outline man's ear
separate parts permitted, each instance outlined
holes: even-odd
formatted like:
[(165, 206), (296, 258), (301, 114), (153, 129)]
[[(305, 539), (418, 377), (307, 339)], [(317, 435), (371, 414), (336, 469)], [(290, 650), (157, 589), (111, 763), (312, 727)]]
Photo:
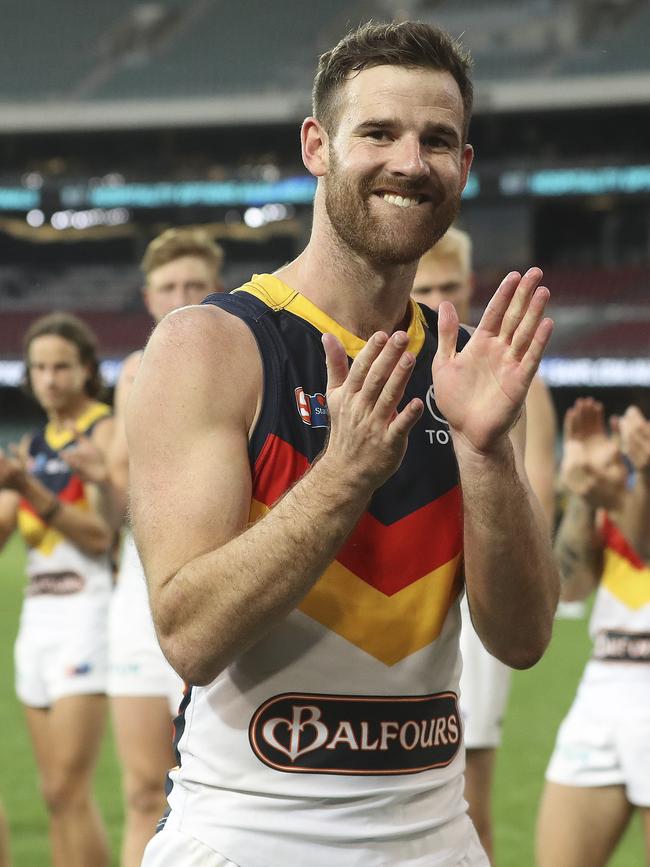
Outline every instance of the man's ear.
[(316, 177), (322, 177), (327, 173), (329, 161), (329, 137), (321, 123), (315, 117), (308, 117), (303, 122), (301, 129), (301, 146), (303, 163), (309, 172)]

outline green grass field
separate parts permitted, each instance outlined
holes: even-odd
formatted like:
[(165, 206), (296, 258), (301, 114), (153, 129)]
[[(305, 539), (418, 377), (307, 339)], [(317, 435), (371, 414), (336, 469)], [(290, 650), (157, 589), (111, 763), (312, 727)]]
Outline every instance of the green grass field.
[[(495, 824), (498, 867), (533, 867), (533, 843), (535, 816), (545, 768), (559, 723), (568, 708), (589, 650), (585, 621), (557, 621), (552, 644), (543, 661), (532, 671), (515, 674), (505, 727), (503, 747), (499, 755), (495, 791)], [(11, 826), (14, 867), (44, 867), (49, 864), (45, 813), (40, 800), (33, 761), (19, 705), (13, 691), (13, 649), (23, 588), (21, 543), (14, 537), (0, 557), (0, 585), (3, 603), (0, 607), (0, 729), (3, 733), (0, 797), (4, 802)], [(117, 865), (121, 820), (121, 808), (119, 775), (110, 731), (105, 743), (97, 776), (96, 792), (110, 833), (113, 852), (113, 864)], [(635, 818), (610, 867), (636, 867), (643, 862), (640, 822)]]

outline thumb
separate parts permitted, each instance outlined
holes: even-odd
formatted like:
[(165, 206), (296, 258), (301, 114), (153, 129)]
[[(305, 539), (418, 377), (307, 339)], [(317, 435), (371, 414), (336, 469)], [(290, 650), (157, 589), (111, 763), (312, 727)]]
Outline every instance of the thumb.
[(451, 360), (456, 355), (456, 347), (458, 335), (459, 323), (458, 315), (452, 303), (447, 301), (442, 301), (438, 309), (438, 345), (434, 361), (443, 362)]
[(322, 343), (325, 350), (328, 382), (327, 383), (327, 390), (339, 387), (344, 383), (347, 378), (349, 371), (347, 356), (343, 346), (336, 336), (330, 333), (325, 333), (322, 337)]

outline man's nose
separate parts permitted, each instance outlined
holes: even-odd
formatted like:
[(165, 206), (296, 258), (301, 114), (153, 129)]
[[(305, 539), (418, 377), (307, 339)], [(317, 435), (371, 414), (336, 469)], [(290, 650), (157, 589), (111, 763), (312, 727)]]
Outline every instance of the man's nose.
[(429, 172), (429, 167), (424, 155), (421, 143), (417, 136), (403, 136), (394, 143), (388, 168), (394, 173), (413, 178), (422, 178), (427, 176)]

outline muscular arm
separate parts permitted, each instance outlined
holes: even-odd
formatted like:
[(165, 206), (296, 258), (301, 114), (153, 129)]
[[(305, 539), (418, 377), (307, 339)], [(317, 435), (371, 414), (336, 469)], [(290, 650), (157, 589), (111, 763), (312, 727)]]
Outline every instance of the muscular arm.
[(525, 429), (523, 418), (502, 446), (489, 458), (467, 454), (457, 447), (457, 451), (464, 502), (464, 523), (465, 567), (468, 598), (474, 626), (487, 650), (512, 668), (526, 668), (538, 661), (550, 639), (553, 615), (557, 604), (558, 582), (550, 542), (547, 520), (527, 480), (523, 457)]
[[(245, 325), (219, 309), (207, 307), (179, 310), (160, 323), (146, 349), (127, 409), (127, 435), (131, 464), (131, 506), (136, 540), (147, 578), (153, 615), (162, 648), (174, 668), (190, 683), (207, 684), (228, 664), (294, 609), (332, 560), (364, 510), (373, 490), (395, 470), (404, 452), (408, 431), (421, 412), (421, 404), (406, 407), (393, 421), (394, 411), (411, 371), (397, 365), (404, 348), (396, 349), (395, 336), (380, 357), (394, 369), (381, 395), (393, 395), (369, 422), (361, 406), (352, 430), (345, 410), (337, 411), (340, 393), (345, 397), (354, 373), (363, 377), (363, 366), (381, 347), (371, 340), (356, 360), (348, 377), (344, 351), (330, 343), (328, 402), (332, 424), (327, 450), (305, 475), (262, 519), (247, 527), (251, 498), (251, 479), (246, 442), (262, 387), (262, 369), (255, 341)], [(362, 388), (351, 396), (359, 403), (366, 393)], [(345, 471), (348, 481), (344, 486), (339, 482)], [(384, 368), (373, 367), (380, 379)]]
[(438, 349), (433, 364), (433, 377), (437, 404), (449, 423), (458, 462), (463, 496), (466, 589), (473, 623), (487, 651), (515, 669), (529, 667), (541, 657), (550, 639), (559, 590), (559, 578), (552, 554), (549, 529), (538, 502), (531, 489), (524, 467), (524, 405), (553, 324), (543, 314), (550, 293), (539, 284), (543, 273), (534, 267), (521, 276), (515, 271), (506, 276), (491, 299), (474, 333), (461, 351), (457, 351), (458, 319), (452, 304), (441, 303), (438, 318)]

